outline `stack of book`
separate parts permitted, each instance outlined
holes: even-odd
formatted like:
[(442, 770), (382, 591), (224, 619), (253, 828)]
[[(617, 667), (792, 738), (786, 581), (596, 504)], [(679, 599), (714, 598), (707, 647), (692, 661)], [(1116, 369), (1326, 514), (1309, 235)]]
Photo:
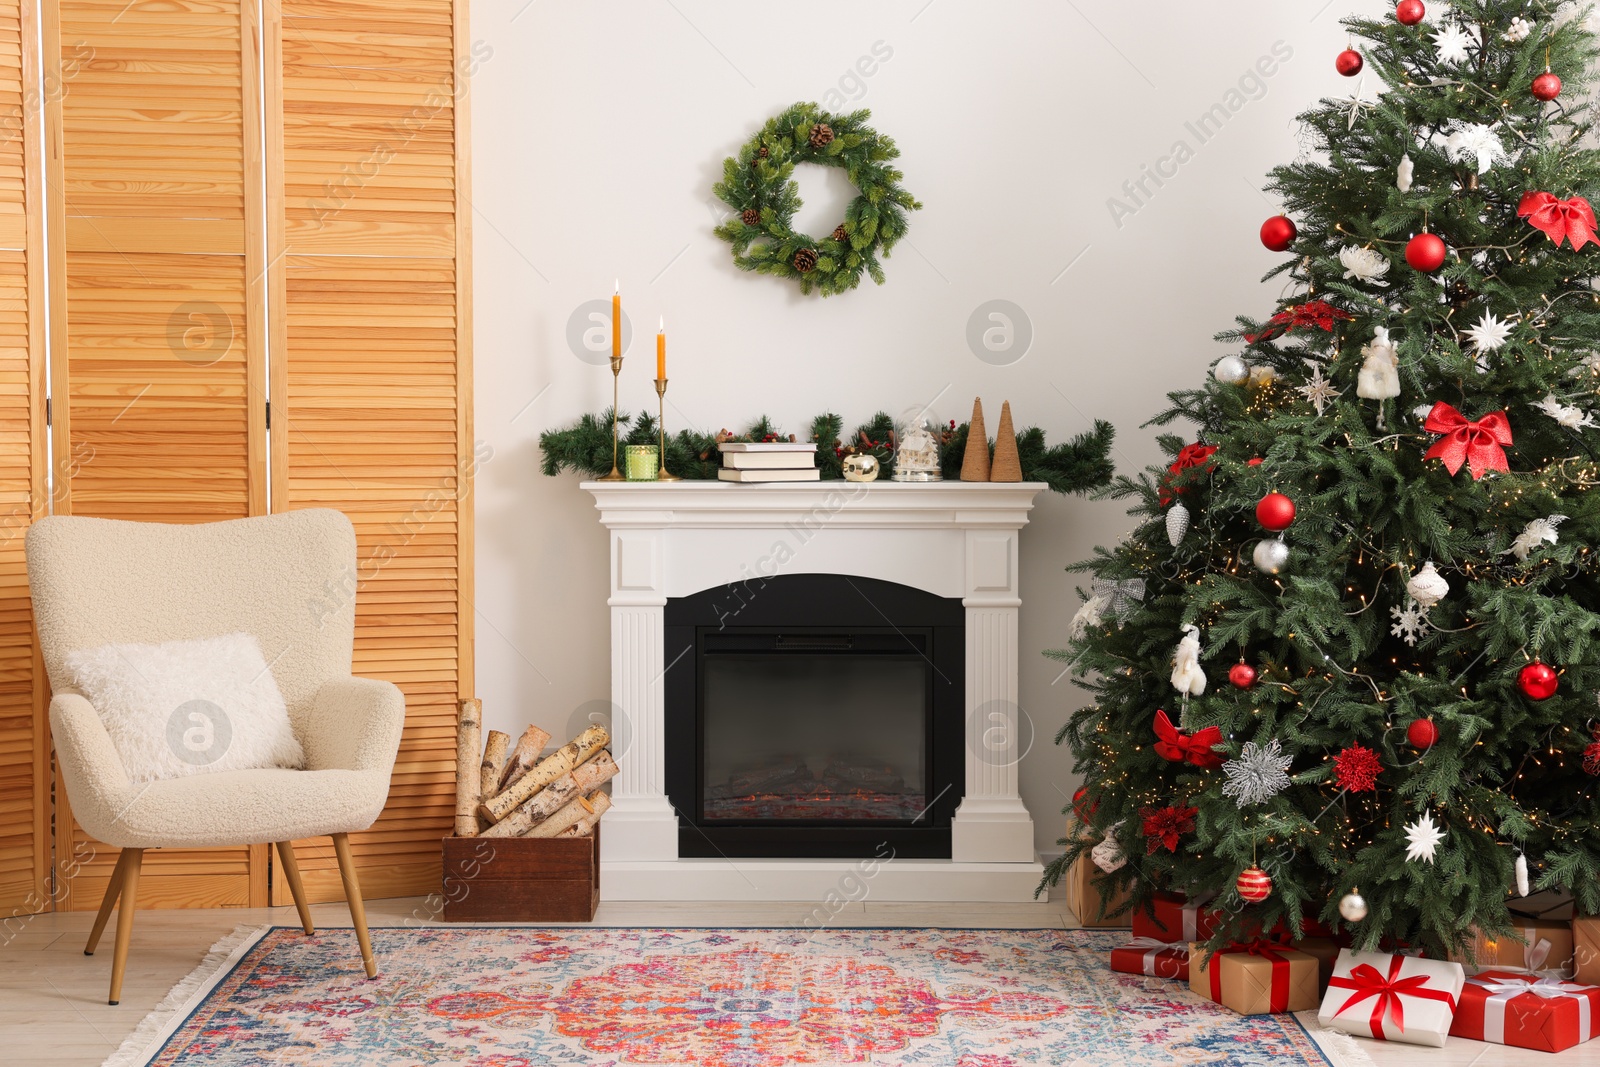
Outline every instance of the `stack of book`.
[(720, 480), (748, 483), (819, 480), (820, 474), (815, 462), (816, 443), (775, 441), (771, 442), (724, 442), (719, 445), (723, 465), (718, 474)]

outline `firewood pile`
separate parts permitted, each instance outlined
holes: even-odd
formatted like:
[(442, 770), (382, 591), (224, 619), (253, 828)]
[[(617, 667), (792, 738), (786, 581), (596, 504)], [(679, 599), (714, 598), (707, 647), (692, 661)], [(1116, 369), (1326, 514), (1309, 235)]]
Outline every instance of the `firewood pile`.
[(610, 797), (599, 789), (619, 771), (607, 748), (610, 738), (604, 727), (592, 726), (547, 757), (539, 757), (552, 735), (536, 726), (528, 726), (513, 748), (508, 734), (491, 729), (484, 740), (481, 728), (481, 700), (463, 701), (458, 720), (457, 779), (455, 834), (460, 837), (588, 837), (611, 804)]

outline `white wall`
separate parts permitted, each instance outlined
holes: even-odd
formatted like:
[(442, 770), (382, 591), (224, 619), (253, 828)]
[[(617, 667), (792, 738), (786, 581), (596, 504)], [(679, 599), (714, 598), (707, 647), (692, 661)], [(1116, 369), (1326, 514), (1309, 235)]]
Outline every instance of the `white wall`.
[[(710, 0), (479, 0), (474, 11), (473, 40), (492, 51), (472, 81), (476, 435), (494, 449), (477, 480), (477, 688), (488, 724), (515, 734), (531, 720), (559, 735), (587, 703), (609, 697), (606, 537), (576, 476), (541, 477), (537, 434), (610, 403), (610, 372), (575, 357), (564, 337), (570, 312), (621, 280), (626, 309), (639, 332), (623, 374), (623, 409), (654, 403), (651, 331), (664, 313), (670, 336), (670, 427), (737, 428), (762, 411), (797, 433), (824, 408), (855, 421), (927, 401), (945, 418), (967, 419), (975, 393), (993, 421), (1008, 398), (1020, 426), (1037, 423), (1056, 441), (1106, 417), (1118, 426), (1117, 465), (1131, 471), (1157, 459), (1152, 430), (1139, 429), (1171, 389), (1194, 384), (1221, 350), (1209, 340), (1238, 313), (1270, 310), (1275, 291), (1258, 280), (1277, 260), (1259, 245), (1256, 229), (1278, 207), (1257, 190), (1266, 171), (1299, 151), (1291, 117), (1320, 95), (1349, 96), (1356, 84), (1335, 74), (1332, 59), (1346, 41), (1337, 21), (1355, 4), (1372, 16), (1389, 9), (1381, 0), (1072, 1), (820, 0), (801, 6)], [(724, 159), (779, 109), (801, 98), (840, 107), (846, 95), (901, 146), (905, 184), (925, 205), (886, 267), (888, 283), (820, 301), (777, 279), (741, 274), (711, 229), (723, 210), (710, 191)], [(1084, 697), (1039, 650), (1059, 645), (1079, 599), (1063, 567), (1130, 528), (1120, 505), (1045, 494), (1023, 536), (1021, 700), (1039, 735), (1019, 770), (1042, 850), (1052, 848), (1074, 783), (1068, 755), (1049, 740)], [(969, 314), (993, 297), (1020, 304), (1035, 330), (1031, 350), (1009, 367), (980, 362), (965, 342)], [(1121, 191), (1184, 140), (1193, 156), (1139, 204)], [(1204, 144), (1185, 126), (1217, 102), (1238, 108)], [(1293, 54), (1239, 94), (1241, 77), (1275, 49)], [(839, 192), (803, 169), (800, 188), (818, 201)], [(1113, 220), (1110, 197), (1134, 209)]]

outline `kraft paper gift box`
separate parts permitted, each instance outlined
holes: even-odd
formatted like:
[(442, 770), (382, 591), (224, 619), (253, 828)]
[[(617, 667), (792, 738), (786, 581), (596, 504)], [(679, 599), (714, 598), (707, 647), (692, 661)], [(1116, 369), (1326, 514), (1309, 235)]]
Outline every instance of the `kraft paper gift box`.
[(1182, 941), (1167, 942), (1145, 936), (1135, 936), (1130, 943), (1112, 950), (1110, 957), (1110, 969), (1120, 972), (1187, 981), (1189, 977), (1189, 943)]
[(1338, 957), (1317, 1017), (1324, 1027), (1364, 1037), (1438, 1047), (1445, 1045), (1465, 980), (1464, 968), (1456, 962), (1344, 949)]
[[(1478, 932), (1473, 945), (1476, 970), (1515, 970), (1572, 974), (1575, 944), (1572, 923), (1564, 921), (1540, 920), (1515, 917), (1514, 933), (1495, 937)], [(1448, 958), (1467, 965), (1465, 953), (1452, 953)]]
[(1318, 1005), (1318, 963), (1314, 956), (1286, 947), (1261, 944), (1229, 947), (1208, 955), (1199, 944), (1190, 945), (1190, 987), (1193, 992), (1243, 1015), (1273, 1014), (1313, 1009)]
[(1577, 917), (1572, 920), (1572, 931), (1574, 939), (1574, 980), (1583, 984), (1600, 984), (1600, 917)]
[(1189, 901), (1184, 895), (1176, 893), (1157, 893), (1150, 902), (1149, 909), (1137, 908), (1132, 913), (1132, 927), (1135, 935), (1168, 942), (1206, 941), (1212, 936), (1222, 916), (1214, 910), (1205, 907), (1204, 902)]
[(1515, 972), (1486, 971), (1467, 979), (1450, 1032), (1454, 1036), (1555, 1053), (1592, 1039), (1600, 1025), (1600, 986), (1589, 986)]
[[(1127, 914), (1111, 918), (1101, 918), (1101, 890), (1093, 881), (1102, 874), (1085, 853), (1070, 867), (1064, 880), (1066, 903), (1084, 928), (1128, 927), (1129, 923)], [(1130, 893), (1117, 890), (1105, 904), (1104, 912), (1108, 914), (1127, 902)]]
[(1291, 943), (1292, 948), (1316, 957), (1318, 961), (1319, 991), (1324, 990), (1333, 973), (1335, 962), (1342, 948), (1338, 940), (1331, 937), (1308, 937)]

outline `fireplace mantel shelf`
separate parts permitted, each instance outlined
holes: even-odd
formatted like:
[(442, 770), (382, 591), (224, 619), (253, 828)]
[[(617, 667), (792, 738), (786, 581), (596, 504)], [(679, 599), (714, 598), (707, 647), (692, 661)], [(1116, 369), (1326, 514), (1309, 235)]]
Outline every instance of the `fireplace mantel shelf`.
[(961, 602), (965, 610), (967, 749), (963, 796), (951, 824), (951, 860), (896, 860), (886, 864), (871, 886), (874, 900), (1029, 901), (1042, 871), (1033, 848), (1033, 821), (1017, 791), (1017, 617), (1020, 606), (1018, 539), (1044, 483), (976, 483), (951, 480), (931, 483), (865, 483), (583, 482), (610, 537), (609, 592), (613, 703), (631, 727), (603, 839), (603, 898), (645, 900), (815, 900), (863, 865), (861, 860), (703, 860), (678, 856), (678, 817), (666, 795), (663, 741), (664, 610), (667, 600), (783, 574), (839, 574), (890, 581)]

